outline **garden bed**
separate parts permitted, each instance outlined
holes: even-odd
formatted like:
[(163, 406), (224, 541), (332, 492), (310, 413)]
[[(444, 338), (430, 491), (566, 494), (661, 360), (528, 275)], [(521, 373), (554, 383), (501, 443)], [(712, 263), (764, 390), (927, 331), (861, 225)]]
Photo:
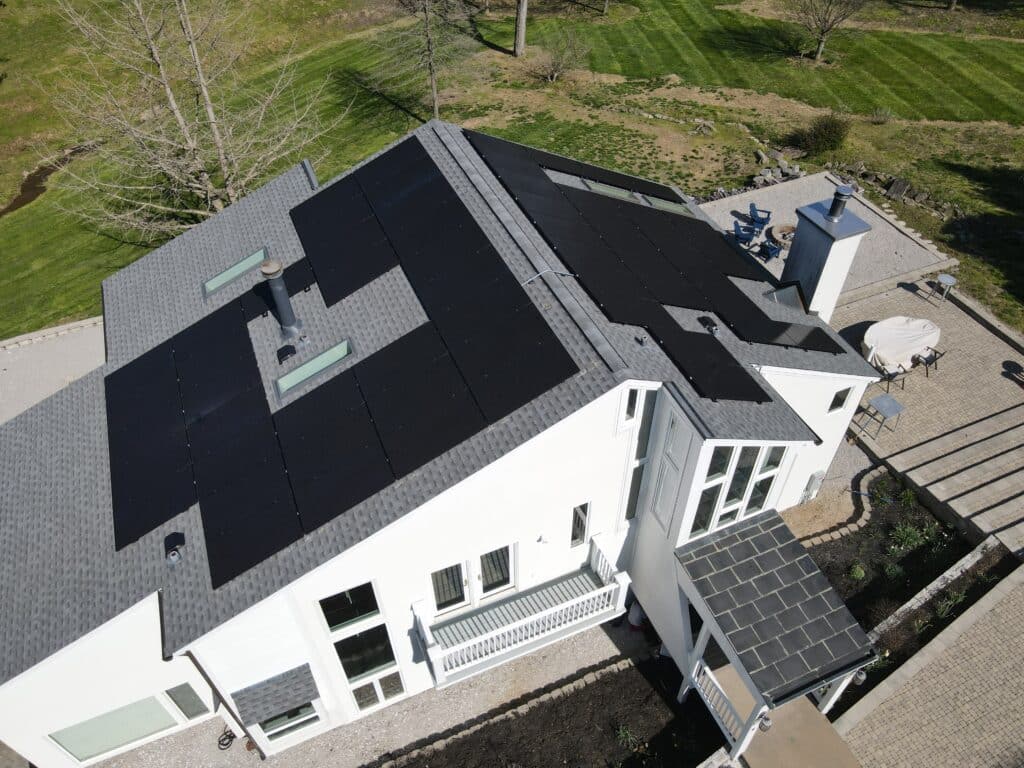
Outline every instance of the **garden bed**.
[(878, 625), (970, 551), (972, 547), (953, 528), (939, 521), (925, 508), (919, 504), (912, 490), (902, 488), (892, 476), (886, 473), (877, 477), (867, 488), (871, 512), (870, 521), (859, 530), (810, 548), (810, 554), (865, 629), (870, 629)]
[(692, 694), (682, 706), (674, 701), (682, 678), (670, 659), (648, 659), (624, 670), (603, 676), (580, 689), (558, 698), (540, 703), (518, 717), (501, 720), (448, 744), (445, 748), (402, 765), (418, 768), (525, 768), (613, 766), (654, 768), (698, 765), (724, 743), (721, 733), (698, 696)]
[(919, 607), (909, 612), (894, 626), (882, 633), (876, 644), (880, 659), (866, 669), (867, 679), (863, 685), (849, 687), (828, 716), (833, 721), (931, 641), (1019, 565), (1019, 561), (1002, 545), (996, 545), (984, 553), (979, 560)]

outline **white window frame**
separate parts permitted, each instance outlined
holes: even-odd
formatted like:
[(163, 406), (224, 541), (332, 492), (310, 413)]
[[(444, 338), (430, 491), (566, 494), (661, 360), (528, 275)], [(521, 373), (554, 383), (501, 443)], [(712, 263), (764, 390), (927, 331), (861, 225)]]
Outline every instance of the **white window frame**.
[[(321, 726), (325, 725), (326, 715), (319, 697), (307, 703), (313, 707), (313, 712), (302, 719), (289, 723), (269, 732), (265, 731), (259, 723), (254, 724), (253, 728), (258, 730), (266, 741), (276, 750), (281, 745), (286, 745), (302, 739), (309, 738), (309, 733), (306, 729), (312, 726)], [(294, 727), (296, 729), (275, 739), (272, 738), (274, 734)]]
[[(409, 695), (395, 649), (395, 645), (386, 617), (386, 612), (380, 598), (376, 580), (371, 578), (368, 582), (363, 581), (322, 596), (314, 601), (315, 609), (320, 617), (320, 624), (325, 634), (331, 656), (336, 664), (337, 673), (346, 686), (357, 717), (367, 714), (404, 699)], [(338, 656), (335, 644), (349, 637), (374, 628), (380, 625), (384, 626), (394, 659), (389, 665), (353, 678), (349, 678)], [(352, 621), (334, 630), (330, 629), (320, 605), (320, 600), (360, 586), (370, 583), (377, 606), (377, 612)], [(375, 681), (396, 671), (399, 673), (403, 689), (402, 693), (390, 699), (384, 700), (377, 685), (379, 703), (373, 707), (361, 710), (355, 700), (354, 689), (363, 686), (369, 681)]]
[[(514, 542), (488, 549), (467, 560), (454, 562), (450, 565), (432, 569), (428, 575), (430, 597), (434, 604), (434, 617), (447, 616), (460, 611), (474, 609), (490, 601), (496, 596), (518, 589), (518, 544)], [(438, 610), (432, 577), (434, 572), (458, 565), (462, 568), (464, 600), (457, 604)], [(507, 547), (509, 551), (509, 583), (487, 592), (483, 591), (481, 559), (485, 554)]]
[[(572, 516), (570, 523), (570, 548), (576, 548), (585, 545), (589, 541), (590, 535), (590, 521), (591, 517), (590, 512), (591, 504), (589, 501), (573, 507)], [(581, 536), (578, 540), (573, 538), (572, 532), (575, 527), (577, 517), (579, 509), (583, 509), (583, 528)]]
[[(848, 404), (854, 388), (852, 386), (848, 386), (841, 389), (834, 393), (827, 413), (836, 413), (844, 410)], [(833, 407), (832, 404), (835, 400), (836, 397), (845, 392), (842, 403), (838, 406)]]
[[(712, 452), (717, 448), (727, 447), (732, 449), (726, 472), (713, 480), (702, 483), (696, 496), (694, 513), (690, 520), (690, 530), (687, 535), (687, 541), (692, 541), (732, 525), (762, 511), (770, 506), (769, 501), (777, 486), (778, 478), (790, 454), (789, 447), (778, 443), (757, 445), (731, 444), (722, 443), (710, 447)], [(758, 452), (754, 462), (754, 469), (747, 481), (742, 497), (737, 501), (726, 503), (726, 496), (733, 479), (740, 455), (744, 448), (757, 448)], [(695, 534), (692, 529), (696, 521), (696, 509), (705, 490), (718, 486), (718, 494), (708, 530)], [(749, 510), (750, 499), (754, 488), (757, 483), (769, 477), (774, 478), (763, 503), (759, 510)], [(783, 455), (776, 467), (770, 469), (765, 466), (772, 449), (782, 447)], [(721, 521), (722, 516), (729, 513), (737, 509), (736, 517), (726, 523)], [(710, 452), (709, 465), (704, 469), (705, 477), (710, 467)]]
[[(636, 450), (643, 413), (648, 397), (656, 397), (657, 389), (645, 387), (629, 387), (626, 392), (621, 408), (619, 430), (633, 429), (635, 433), (629, 443), (630, 447), (624, 478), (623, 490), (619, 520), (621, 524), (628, 525), (639, 516), (644, 484), (647, 479), (647, 467), (650, 457), (650, 439), (653, 434), (655, 413), (652, 412), (651, 431), (648, 436), (648, 450), (642, 458), (636, 459)], [(641, 468), (641, 475), (637, 497), (637, 508), (632, 518), (627, 518), (631, 485), (634, 472), (637, 468)], [(628, 394), (631, 390), (638, 392), (636, 408), (632, 417), (627, 418)], [(670, 429), (676, 424), (676, 413), (670, 413)]]

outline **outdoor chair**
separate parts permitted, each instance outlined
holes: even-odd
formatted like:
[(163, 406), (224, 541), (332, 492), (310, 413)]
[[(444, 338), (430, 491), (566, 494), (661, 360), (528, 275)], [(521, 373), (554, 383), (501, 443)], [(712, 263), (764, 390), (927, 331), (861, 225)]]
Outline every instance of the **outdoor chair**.
[(771, 217), (771, 213), (766, 210), (757, 208), (754, 203), (750, 203), (749, 208), (749, 214), (752, 224), (759, 230), (761, 230), (769, 224)]
[(734, 233), (737, 240), (740, 244), (745, 247), (749, 246), (757, 235), (758, 231), (753, 227), (741, 225), (738, 221), (734, 221)]
[(926, 347), (926, 352), (916, 355), (914, 359), (916, 363), (923, 366), (927, 377), (931, 368), (934, 368), (937, 372), (939, 359), (945, 355), (946, 351), (941, 351), (931, 347)]
[(760, 255), (766, 263), (780, 256), (783, 250), (782, 245), (766, 240), (761, 243), (759, 250)]
[(898, 365), (894, 368), (885, 366), (875, 366), (881, 376), (881, 381), (877, 383), (881, 386), (884, 384), (886, 393), (889, 393), (893, 384), (899, 384), (901, 390), (905, 390), (905, 382), (911, 371), (903, 367), (903, 365)]

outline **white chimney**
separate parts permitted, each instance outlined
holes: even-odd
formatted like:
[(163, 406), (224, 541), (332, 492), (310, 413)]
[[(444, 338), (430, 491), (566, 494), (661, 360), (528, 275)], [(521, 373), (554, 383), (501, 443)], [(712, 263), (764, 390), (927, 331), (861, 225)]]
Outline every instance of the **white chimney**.
[(833, 200), (815, 203), (797, 209), (798, 226), (784, 266), (782, 281), (798, 281), (808, 304), (808, 310), (829, 322), (863, 235), (872, 228), (853, 213), (844, 209), (854, 191), (848, 186), (838, 186)]

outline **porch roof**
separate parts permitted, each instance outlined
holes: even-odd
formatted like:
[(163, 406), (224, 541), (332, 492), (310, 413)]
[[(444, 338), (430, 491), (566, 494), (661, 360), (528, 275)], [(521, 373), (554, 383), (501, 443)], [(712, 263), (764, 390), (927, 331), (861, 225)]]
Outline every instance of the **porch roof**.
[(681, 547), (675, 553), (696, 594), (687, 596), (703, 602), (755, 686), (770, 706), (778, 705), (823, 683), (872, 661), (875, 655), (867, 636), (823, 574), (774, 509)]

